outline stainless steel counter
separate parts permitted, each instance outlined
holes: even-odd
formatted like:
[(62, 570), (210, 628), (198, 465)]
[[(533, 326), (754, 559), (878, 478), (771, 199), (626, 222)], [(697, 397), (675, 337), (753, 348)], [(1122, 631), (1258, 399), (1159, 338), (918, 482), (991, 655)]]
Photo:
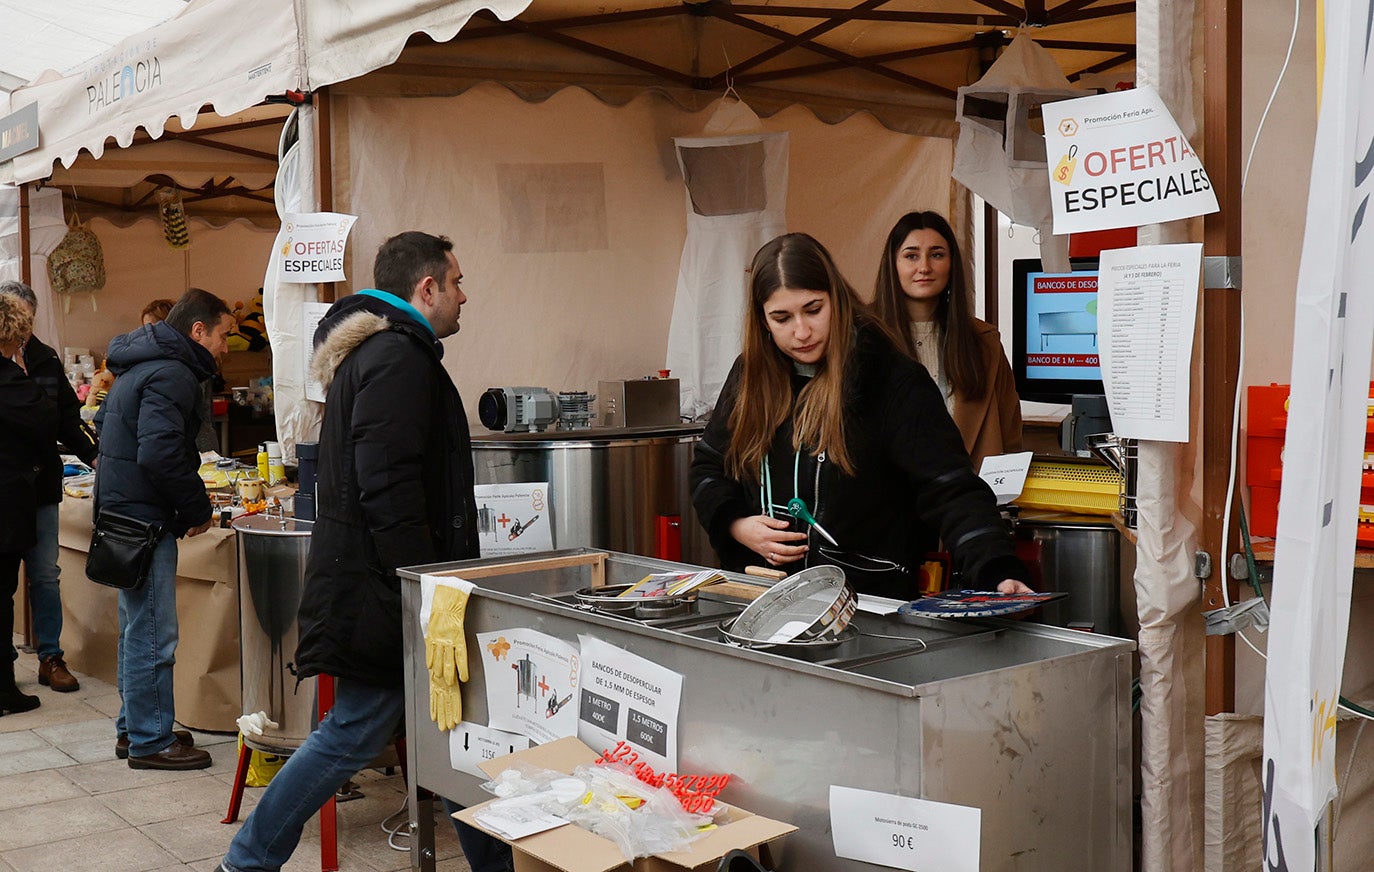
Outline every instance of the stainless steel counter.
[[(450, 768), (447, 737), (429, 720), (423, 637), (418, 626), (420, 571), (471, 577), (480, 586), (467, 605), (468, 650), (476, 651), (475, 633), (525, 626), (574, 643), (579, 633), (590, 634), (685, 675), (678, 728), (680, 771), (730, 773), (732, 780), (723, 800), (799, 827), (773, 854), (780, 871), (859, 870), (870, 866), (834, 857), (827, 795), (834, 784), (981, 808), (982, 812), (981, 869), (989, 872), (1127, 870), (1131, 855), (1131, 642), (1024, 622), (927, 620), (912, 625), (862, 612), (854, 620), (860, 636), (810, 662), (739, 648), (719, 640), (720, 614), (741, 607), (743, 601), (707, 591), (709, 615), (656, 627), (546, 599), (602, 581), (607, 584), (637, 581), (649, 572), (682, 569), (681, 565), (623, 554), (582, 549), (535, 556), (602, 561), (478, 577), (503, 561), (486, 559), (403, 571), (408, 746), (412, 815), (420, 828), (412, 863), (425, 869), (423, 851), (432, 844), (432, 825), (417, 788), (432, 791), (468, 805), (487, 800), (476, 779)], [(486, 724), (485, 678), (476, 667), (463, 691), (465, 720)], [(727, 574), (734, 583), (756, 585), (751, 577)]]

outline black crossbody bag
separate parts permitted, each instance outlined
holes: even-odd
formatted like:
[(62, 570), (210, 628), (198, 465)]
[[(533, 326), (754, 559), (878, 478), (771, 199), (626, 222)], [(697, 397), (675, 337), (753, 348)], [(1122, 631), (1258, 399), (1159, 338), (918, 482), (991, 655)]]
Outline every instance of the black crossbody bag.
[(92, 581), (123, 590), (138, 590), (146, 582), (155, 548), (165, 532), (160, 524), (141, 520), (100, 509), (95, 522), (86, 564), (86, 574)]

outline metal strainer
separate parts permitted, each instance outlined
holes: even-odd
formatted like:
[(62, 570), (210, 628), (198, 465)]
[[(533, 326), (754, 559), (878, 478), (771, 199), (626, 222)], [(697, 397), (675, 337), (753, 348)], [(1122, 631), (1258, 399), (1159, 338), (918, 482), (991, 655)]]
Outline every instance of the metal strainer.
[(857, 607), (857, 595), (847, 583), (843, 570), (829, 565), (807, 568), (778, 582), (761, 595), (738, 616), (731, 628), (733, 635), (753, 642), (766, 643), (805, 641), (835, 637), (847, 627)]

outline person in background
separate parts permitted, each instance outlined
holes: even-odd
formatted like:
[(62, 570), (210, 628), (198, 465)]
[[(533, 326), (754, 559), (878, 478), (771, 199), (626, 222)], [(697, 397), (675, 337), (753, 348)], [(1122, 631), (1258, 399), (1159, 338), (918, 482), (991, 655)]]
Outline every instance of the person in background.
[[(216, 382), (220, 377), (215, 373), (200, 384), (202, 406), (201, 413), (202, 423), (196, 437), (196, 446), (198, 451), (220, 451), (219, 438), (213, 423), (212, 400), (216, 390)], [(148, 325), (164, 320), (175, 303), (171, 299), (160, 298), (152, 301), (145, 306), (141, 314), (141, 324)]]
[(201, 423), (199, 383), (208, 378), (225, 352), (233, 318), (224, 300), (201, 289), (190, 289), (172, 309), (167, 318), (110, 340), (106, 364), (117, 377), (95, 420), (100, 442), (95, 491), (95, 508), (162, 525), (166, 533), (157, 544), (147, 581), (140, 589), (119, 591), (120, 631), (118, 681), (123, 704), (118, 717), (115, 753), (134, 769), (201, 769), (212, 764), (209, 753), (192, 745), (189, 732), (174, 733), (173, 668), (178, 637), (176, 606), (177, 538), (202, 534), (211, 526), (211, 505), (198, 471), (200, 462), (194, 439)]
[[(295, 661), (300, 678), (327, 674), (336, 678), (334, 707), (274, 778), (231, 843), (219, 867), (226, 872), (276, 872), (292, 856), (307, 820), (351, 777), (374, 761), (403, 725), (405, 696), (401, 587), (395, 572), (400, 567), (478, 557), (479, 549), (472, 454), (467, 419), (459, 392), (442, 363), (443, 339), (458, 332), (461, 306), (466, 302), (460, 267), (448, 238), (412, 231), (389, 238), (379, 249), (374, 266), (374, 287), (343, 298), (331, 307), (316, 330), (312, 372), (327, 392), (319, 443), (317, 509), (299, 614), (300, 632)], [(481, 832), (454, 822), (472, 872), (506, 872), (514, 866), (510, 848)]]
[(171, 299), (160, 298), (152, 301), (145, 306), (141, 313), (141, 324), (146, 325), (152, 324), (165, 319), (176, 302)]
[(873, 307), (882, 321), (899, 338), (899, 347), (922, 364), (938, 385), (976, 471), (985, 457), (1022, 451), (1022, 418), (1014, 379), (996, 327), (975, 317), (966, 264), (949, 223), (936, 212), (910, 212), (899, 219), (888, 234), (878, 272)]
[[(23, 556), (39, 665), (39, 683), (59, 693), (79, 690), (79, 681), (68, 669), (60, 642), (63, 619), (58, 561), (59, 504), (62, 498), (63, 464), (55, 441), (49, 445), (35, 483), (36, 509), (36, 542)], [(67, 378), (57, 353), (31, 333), (15, 359), (27, 370), (29, 378), (42, 388), (57, 410), (58, 418), (57, 438), (69, 453), (74, 454), (87, 464), (96, 462), (97, 448), (94, 432), (81, 418), (81, 404)], [(32, 289), (21, 281), (0, 281), (0, 296), (12, 297), (27, 308), (31, 318), (37, 314), (37, 297)], [(17, 659), (18, 651), (12, 646), (12, 659)]]
[[(33, 313), (25, 303), (12, 294), (0, 294), (0, 495), (0, 591), (5, 597), (0, 606), (0, 631), (8, 641), (13, 639), (14, 595), (17, 589), (20, 562), (37, 541), (37, 481), (47, 457), (53, 452), (57, 437), (57, 408), (41, 387), (28, 376), (22, 350), (32, 330)], [(15, 682), (14, 657), (10, 657), (0, 672), (0, 714), (29, 711), (40, 706), (39, 697), (22, 693)]]
[[(863, 308), (824, 247), (809, 235), (795, 233), (776, 238), (760, 248), (751, 265), (742, 354), (732, 368), (693, 459), (689, 475), (693, 503), (724, 568), (737, 571), (759, 561), (791, 570), (827, 562), (842, 565), (856, 592), (910, 600), (920, 594), (916, 567), (943, 540), (965, 585), (1009, 593), (1028, 592), (1026, 567), (1018, 560), (990, 489), (974, 472), (938, 388), (924, 368), (898, 351), (887, 331)], [(787, 507), (795, 499), (802, 500), (817, 523), (804, 532), (793, 528)], [(820, 527), (835, 540), (827, 549)]]

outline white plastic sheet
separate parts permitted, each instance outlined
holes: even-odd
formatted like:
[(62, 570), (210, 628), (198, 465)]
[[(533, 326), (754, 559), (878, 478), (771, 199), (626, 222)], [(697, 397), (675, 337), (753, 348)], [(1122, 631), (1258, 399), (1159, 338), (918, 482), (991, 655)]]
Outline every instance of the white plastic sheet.
[[(683, 248), (665, 364), (681, 382), (681, 414), (694, 419), (712, 410), (732, 363), (740, 351), (749, 266), (759, 246), (786, 231), (785, 219), (789, 142), (787, 133), (748, 133), (735, 135), (680, 138), (674, 140), (687, 191), (687, 236)], [(739, 109), (726, 101), (724, 108), (733, 114)]]

